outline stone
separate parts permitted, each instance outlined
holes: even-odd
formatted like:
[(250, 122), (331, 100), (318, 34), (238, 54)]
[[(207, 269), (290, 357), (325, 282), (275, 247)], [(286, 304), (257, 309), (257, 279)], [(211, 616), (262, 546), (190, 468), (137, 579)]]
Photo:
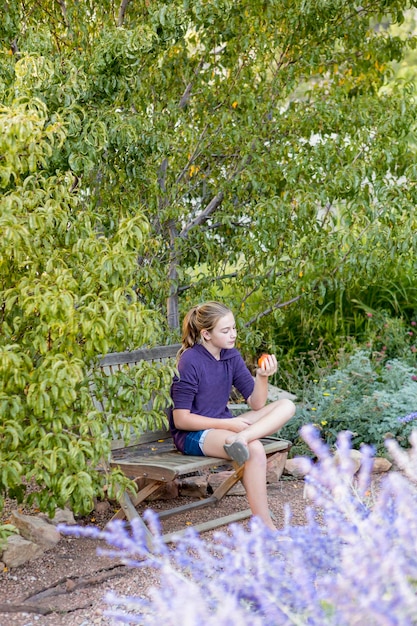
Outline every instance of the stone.
[[(297, 396), (287, 391), (281, 389), (269, 383), (268, 382), (267, 402), (273, 402), (277, 400), (286, 398), (296, 402)], [(234, 416), (238, 416), (248, 411), (249, 409), (248, 405), (243, 402), (238, 402), (237, 400), (228, 404), (229, 409)]]
[(287, 391), (281, 389), (269, 383), (268, 384), (268, 391), (267, 398), (269, 402), (285, 398), (285, 399), (289, 399), (294, 401), (297, 400), (297, 396)]
[(7, 538), (6, 545), (1, 558), (5, 566), (9, 568), (14, 568), (24, 564), (28, 561), (38, 558), (45, 550), (39, 545), (25, 539), (19, 535), (12, 535)]
[(101, 501), (96, 501), (95, 503), (94, 510), (98, 515), (102, 515), (106, 513), (110, 510), (111, 506), (109, 501), (105, 500)]
[(53, 547), (60, 541), (61, 535), (55, 527), (41, 518), (22, 514), (17, 511), (13, 511), (11, 514), (11, 523), (19, 530), (20, 534), (23, 538), (33, 542), (45, 549), (48, 549)]
[(207, 497), (207, 492), (208, 482), (206, 477), (200, 476), (196, 476), (194, 477), (189, 477), (182, 480), (180, 484), (180, 496), (203, 498)]
[(392, 463), (387, 459), (382, 457), (378, 457), (374, 459), (374, 462), (372, 468), (372, 473), (381, 473), (386, 472), (390, 470), (392, 466)]
[(55, 526), (60, 525), (58, 524), (74, 525), (77, 523), (71, 510), (66, 508), (64, 509), (60, 509), (56, 509), (53, 519), (43, 513), (39, 513), (39, 517), (49, 523)]
[[(357, 450), (351, 449), (349, 453), (351, 459), (353, 464), (352, 467), (352, 475), (356, 474), (359, 470), (360, 469), (362, 456), (361, 452)], [(335, 460), (336, 464), (340, 464), (340, 457), (338, 451), (336, 451), (334, 455)]]
[[(233, 470), (226, 470), (224, 471), (216, 472), (209, 475), (208, 482), (208, 487), (214, 491), (226, 479), (234, 474), (236, 472)], [(227, 495), (242, 496), (246, 495), (246, 491), (241, 481), (238, 481), (227, 493)]]
[(268, 484), (273, 484), (277, 483), (280, 479), (283, 473), (284, 469), (288, 456), (288, 450), (277, 452), (269, 457), (267, 463), (267, 471), (266, 480)]
[(145, 501), (150, 502), (157, 500), (168, 500), (176, 498), (179, 496), (179, 481), (176, 479), (165, 484), (161, 485), (161, 487), (149, 496)]
[(295, 478), (303, 478), (306, 474), (305, 464), (304, 459), (300, 458), (294, 458), (285, 460), (284, 473)]

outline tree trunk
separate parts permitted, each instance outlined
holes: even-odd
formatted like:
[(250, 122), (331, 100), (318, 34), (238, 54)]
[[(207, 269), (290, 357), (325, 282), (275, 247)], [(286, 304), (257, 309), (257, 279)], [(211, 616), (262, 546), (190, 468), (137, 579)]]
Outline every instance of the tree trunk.
[(180, 328), (178, 304), (179, 299), (178, 296), (178, 274), (177, 270), (178, 264), (178, 255), (176, 249), (177, 230), (173, 221), (171, 221), (169, 225), (170, 247), (170, 258), (168, 278), (169, 282), (169, 294), (167, 300), (167, 315), (168, 327), (171, 329), (178, 329)]

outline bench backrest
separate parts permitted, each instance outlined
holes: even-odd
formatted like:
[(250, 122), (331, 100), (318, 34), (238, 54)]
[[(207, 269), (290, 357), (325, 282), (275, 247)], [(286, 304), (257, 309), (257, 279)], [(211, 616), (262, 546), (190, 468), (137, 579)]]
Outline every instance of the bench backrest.
[[(160, 346), (149, 348), (143, 348), (131, 351), (114, 353), (110, 353), (100, 359), (98, 368), (104, 376), (111, 376), (120, 372), (128, 372), (136, 366), (144, 362), (152, 365), (165, 364), (175, 365), (176, 355), (182, 344), (171, 344), (173, 345)], [(170, 435), (167, 424), (163, 425), (161, 429), (157, 429), (150, 423), (145, 420), (141, 426), (141, 434), (133, 436), (126, 442), (121, 434), (114, 431), (109, 424), (109, 429), (112, 434), (112, 449), (121, 448), (127, 446), (135, 445), (140, 442), (149, 441), (168, 438)], [(98, 399), (95, 394), (93, 384), (92, 389), (92, 394), (95, 408), (106, 414), (109, 403), (109, 398)], [(152, 397), (143, 408), (145, 412), (152, 410), (153, 402)]]

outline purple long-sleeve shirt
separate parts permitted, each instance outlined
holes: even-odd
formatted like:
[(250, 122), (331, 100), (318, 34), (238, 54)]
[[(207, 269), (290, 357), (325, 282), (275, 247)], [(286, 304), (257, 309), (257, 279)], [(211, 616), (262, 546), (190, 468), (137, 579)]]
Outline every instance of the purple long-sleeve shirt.
[[(222, 349), (219, 361), (202, 344), (196, 344), (191, 348), (187, 349), (180, 357), (178, 365), (179, 376), (175, 376), (171, 388), (171, 394), (174, 409), (188, 409), (192, 413), (208, 417), (223, 419), (232, 417), (227, 405), (232, 387), (234, 385), (246, 400), (253, 393), (254, 381), (238, 349)], [(183, 452), (185, 438), (189, 431), (180, 430), (175, 427), (173, 419), (173, 409), (171, 408), (169, 415), (170, 428), (176, 447)]]

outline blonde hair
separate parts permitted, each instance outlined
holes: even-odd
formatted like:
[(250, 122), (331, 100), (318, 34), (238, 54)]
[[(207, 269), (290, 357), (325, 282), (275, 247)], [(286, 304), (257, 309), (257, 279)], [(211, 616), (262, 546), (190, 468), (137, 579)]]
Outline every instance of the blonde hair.
[(200, 342), (201, 338), (201, 331), (204, 330), (211, 332), (216, 325), (219, 319), (230, 313), (232, 311), (223, 304), (215, 301), (209, 301), (191, 308), (185, 316), (182, 325), (182, 345), (177, 355), (177, 359), (187, 349)]

